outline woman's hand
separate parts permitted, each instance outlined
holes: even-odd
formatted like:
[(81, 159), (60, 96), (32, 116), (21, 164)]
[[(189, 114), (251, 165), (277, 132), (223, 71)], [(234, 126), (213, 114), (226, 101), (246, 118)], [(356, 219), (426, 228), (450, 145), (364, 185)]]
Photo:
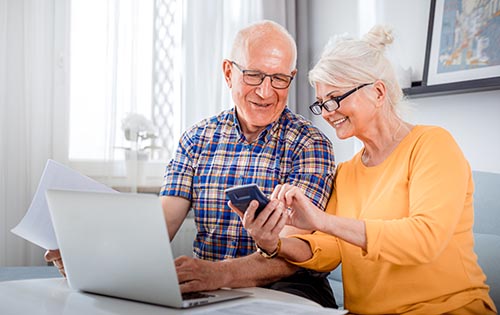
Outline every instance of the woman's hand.
[(273, 192), (271, 198), (280, 200), (287, 210), (286, 210), (288, 219), (287, 224), (294, 226), (301, 229), (313, 231), (318, 230), (322, 230), (322, 224), (325, 223), (325, 212), (316, 207), (302, 191), (300, 188), (287, 184), (278, 185)]
[(61, 255), (59, 249), (55, 249), (57, 250), (47, 250), (44, 256), (45, 260), (50, 263), (50, 262), (54, 264), (58, 269), (61, 274), (65, 277), (66, 277), (64, 266)]
[(270, 201), (266, 207), (255, 218), (255, 212), (259, 205), (257, 201), (253, 200), (245, 212), (244, 212), (237, 208), (229, 201), (228, 205), (232, 210), (240, 216), (242, 223), (249, 235), (251, 235), (260, 248), (264, 249), (266, 252), (271, 253), (275, 251), (278, 245), (279, 237), (280, 233), (287, 222), (288, 217), (286, 213), (284, 205), (278, 200), (275, 199)]

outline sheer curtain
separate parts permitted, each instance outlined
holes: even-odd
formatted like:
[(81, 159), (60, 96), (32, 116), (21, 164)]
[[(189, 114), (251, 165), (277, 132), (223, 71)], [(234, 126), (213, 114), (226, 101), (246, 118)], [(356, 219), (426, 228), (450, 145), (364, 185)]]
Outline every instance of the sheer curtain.
[(47, 159), (52, 155), (53, 134), (52, 129), (53, 108), (54, 56), (53, 36), (54, 20), (54, 1), (50, 0), (0, 0), (0, 163), (0, 266), (35, 265), (43, 264), (43, 250), (10, 233), (10, 229), (18, 223), (29, 206)]
[[(295, 1), (279, 0), (268, 1), (264, 0), (185, 0), (184, 5), (182, 87), (181, 97), (182, 111), (182, 131), (203, 118), (216, 114), (222, 110), (233, 106), (229, 91), (224, 81), (222, 73), (222, 60), (229, 57), (231, 47), (234, 36), (239, 29), (257, 20), (266, 19), (273, 20), (285, 27), (295, 36)], [(289, 100), (289, 105), (294, 111), (296, 98), (295, 85), (292, 84)]]
[(71, 129), (69, 155), (70, 160), (108, 160), (123, 159), (124, 151), (116, 148), (128, 146), (121, 127), (122, 119), (129, 113), (139, 113), (151, 119), (152, 43), (152, 26), (153, 8), (152, 1), (122, 0), (72, 0), (71, 5), (70, 26), (71, 30), (70, 99), (71, 108), (70, 121)]
[[(69, 85), (69, 48), (70, 2), (66, 0), (0, 0), (0, 225), (0, 266), (33, 265), (43, 264), (43, 250), (12, 234), (10, 230), (20, 221), (29, 206), (47, 159), (52, 158), (64, 163), (69, 163), (70, 90)], [(229, 92), (223, 80), (221, 67), (222, 59), (228, 57), (234, 35), (238, 29), (254, 21), (267, 18), (286, 26), (294, 36), (295, 1), (277, 0), (184, 0), (183, 17), (183, 50), (181, 112), (183, 130), (199, 120), (232, 106)], [(148, 67), (140, 62), (147, 62), (136, 55), (139, 42), (117, 33), (106, 41), (109, 54), (123, 53), (124, 58), (136, 58), (136, 64), (125, 73), (118, 73), (111, 62), (106, 75), (94, 73), (94, 80), (116, 78), (107, 81), (100, 88), (106, 88), (103, 104), (108, 112), (91, 117), (106, 117), (108, 129), (94, 138), (104, 138), (109, 145), (101, 151), (107, 157), (112, 156), (109, 144), (124, 132), (120, 129), (120, 113), (131, 111), (147, 114), (140, 109), (142, 104), (149, 103), (128, 87), (141, 88), (142, 81), (135, 80), (138, 69)], [(114, 17), (107, 26), (115, 27), (121, 23), (138, 23), (133, 5), (130, 1), (107, 0), (107, 13)], [(105, 168), (87, 168), (81, 163), (79, 171), (102, 181), (110, 178), (110, 170)], [(291, 90), (289, 102), (291, 108), (295, 109), (295, 92)], [(87, 94), (80, 94), (83, 99), (94, 92), (88, 85)], [(164, 165), (160, 165), (160, 170), (151, 172), (162, 176)], [(85, 123), (90, 127), (96, 121), (92, 118)], [(121, 175), (113, 169), (112, 175)], [(118, 77), (129, 81), (116, 81)], [(121, 146), (118, 141), (113, 146)]]
[[(142, 126), (142, 122), (152, 124), (152, 91), (153, 1), (123, 0), (72, 0), (68, 26), (71, 30), (70, 37), (70, 93), (69, 97), (70, 111), (70, 121), (69, 162), (70, 166), (110, 186), (136, 191), (139, 175), (139, 155), (137, 145), (138, 139), (135, 127)], [(130, 126), (129, 130), (134, 129), (127, 137), (123, 129), (123, 122), (126, 116)], [(132, 113), (142, 115), (127, 116)]]

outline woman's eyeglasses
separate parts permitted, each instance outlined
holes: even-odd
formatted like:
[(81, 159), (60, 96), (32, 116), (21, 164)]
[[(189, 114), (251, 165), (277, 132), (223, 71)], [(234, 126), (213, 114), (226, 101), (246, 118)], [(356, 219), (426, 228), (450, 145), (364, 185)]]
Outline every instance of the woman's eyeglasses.
[(371, 84), (373, 83), (365, 83), (351, 90), (350, 90), (342, 95), (336, 97), (332, 97), (322, 103), (318, 101), (315, 102), (311, 105), (309, 107), (313, 114), (317, 115), (321, 115), (322, 113), (322, 108), (329, 112), (332, 112), (336, 110), (340, 107), (340, 102), (347, 97), (363, 87)]

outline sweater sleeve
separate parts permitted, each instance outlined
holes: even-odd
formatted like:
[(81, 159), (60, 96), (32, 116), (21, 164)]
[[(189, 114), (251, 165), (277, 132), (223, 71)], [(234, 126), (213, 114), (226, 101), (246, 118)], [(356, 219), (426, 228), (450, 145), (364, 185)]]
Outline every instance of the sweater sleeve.
[[(328, 272), (336, 268), (341, 263), (341, 253), (339, 241), (336, 237), (322, 232), (317, 231), (311, 234), (291, 235), (290, 237), (301, 239), (309, 244), (313, 257), (307, 261), (299, 262), (288, 260), (287, 261), (295, 265), (305, 268), (315, 270), (321, 272)], [(336, 206), (336, 192), (334, 190), (329, 200), (325, 211), (330, 214), (334, 214)], [(340, 163), (339, 168), (342, 166)]]
[(309, 243), (313, 256), (311, 259), (302, 262), (298, 262), (287, 260), (288, 262), (301, 267), (321, 272), (328, 272), (336, 268), (339, 264), (341, 260), (340, 255), (340, 251), (338, 241), (336, 237), (320, 232), (314, 232), (316, 233), (305, 235), (295, 235), (289, 236), (300, 239)]

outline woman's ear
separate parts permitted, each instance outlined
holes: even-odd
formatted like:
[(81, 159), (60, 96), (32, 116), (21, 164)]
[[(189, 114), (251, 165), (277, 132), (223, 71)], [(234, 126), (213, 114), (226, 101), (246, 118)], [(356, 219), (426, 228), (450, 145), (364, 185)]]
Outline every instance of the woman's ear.
[(224, 78), (229, 88), (232, 88), (232, 80), (231, 82), (232, 74), (232, 62), (226, 59), (224, 59), (222, 65), (222, 67)]
[(376, 94), (376, 96), (377, 106), (381, 106), (384, 103), (386, 96), (387, 91), (385, 83), (381, 80), (378, 80), (373, 83), (374, 90)]

